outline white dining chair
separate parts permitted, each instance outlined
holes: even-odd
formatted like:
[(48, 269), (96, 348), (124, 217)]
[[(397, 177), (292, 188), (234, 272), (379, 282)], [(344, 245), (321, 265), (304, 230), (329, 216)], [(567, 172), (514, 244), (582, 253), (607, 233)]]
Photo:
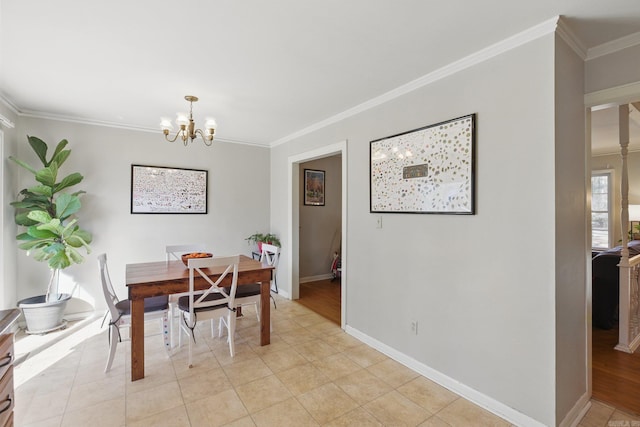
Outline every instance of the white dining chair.
[[(195, 342), (195, 327), (199, 321), (219, 319), (219, 337), (222, 337), (223, 325), (226, 329), (228, 334), (228, 340), (231, 358), (235, 355), (234, 337), (235, 333), (236, 315), (235, 296), (237, 287), (239, 256), (231, 256), (229, 257), (222, 257), (191, 259), (188, 261), (189, 275), (189, 290), (188, 295), (182, 296), (178, 299), (178, 307), (181, 313), (180, 330), (190, 336), (189, 343), (188, 366), (192, 368), (192, 347)], [(225, 269), (215, 281), (208, 276), (206, 270), (213, 268)], [(195, 290), (195, 280), (203, 280), (209, 284), (209, 288), (203, 291)], [(229, 275), (231, 275), (231, 285), (228, 292), (222, 284)]]
[[(201, 243), (196, 244), (166, 245), (165, 249), (166, 259), (167, 262), (175, 260), (182, 261), (181, 256), (186, 253), (197, 252), (207, 252), (206, 245)], [(169, 296), (170, 338), (171, 347), (175, 347), (175, 322), (178, 316), (177, 303), (179, 297), (189, 293), (182, 293), (180, 294), (174, 294)]]
[[(236, 295), (236, 306), (245, 306), (254, 305), (257, 313), (258, 321), (260, 320), (260, 303), (261, 299), (260, 292), (261, 283), (254, 283), (256, 284), (251, 284), (239, 286)], [(272, 274), (272, 282), (275, 283), (276, 279), (277, 268), (280, 256), (281, 247), (263, 243), (260, 260), (262, 263), (274, 267)], [(270, 290), (277, 293), (277, 283), (276, 288), (270, 287)], [(271, 297), (274, 302), (274, 307), (276, 307), (275, 299)]]
[[(110, 316), (109, 327), (109, 344), (110, 348), (107, 363), (104, 372), (108, 372), (111, 368), (115, 355), (117, 345), (121, 340), (120, 328), (126, 327), (130, 327), (131, 321), (131, 317), (130, 300), (119, 300), (113, 287), (108, 270), (107, 263), (107, 256), (103, 253), (98, 256), (103, 293), (106, 301)], [(162, 332), (165, 348), (169, 353), (170, 347), (168, 328), (168, 299), (166, 295), (157, 297), (145, 298), (144, 303), (144, 316), (145, 320), (162, 319)]]

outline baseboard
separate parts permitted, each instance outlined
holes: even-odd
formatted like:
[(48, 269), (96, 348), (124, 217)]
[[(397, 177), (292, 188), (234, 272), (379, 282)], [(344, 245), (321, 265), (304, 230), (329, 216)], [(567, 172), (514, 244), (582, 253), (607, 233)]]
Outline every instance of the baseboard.
[(409, 368), (455, 393), (494, 414), (516, 425), (526, 427), (545, 427), (544, 424), (476, 390), (471, 388), (448, 376), (420, 362), (405, 354), (398, 351), (350, 326), (346, 326), (345, 331), (356, 338)]
[(586, 392), (576, 403), (574, 406), (560, 423), (558, 427), (577, 427), (582, 419), (586, 414), (590, 408), (591, 404), (589, 395)]
[(299, 279), (299, 283), (305, 283), (324, 280), (331, 279), (334, 277), (333, 274), (330, 273), (326, 274), (313, 276), (301, 277)]
[(282, 297), (290, 300), (291, 298), (290, 293), (282, 289), (279, 289), (278, 291), (278, 295)]

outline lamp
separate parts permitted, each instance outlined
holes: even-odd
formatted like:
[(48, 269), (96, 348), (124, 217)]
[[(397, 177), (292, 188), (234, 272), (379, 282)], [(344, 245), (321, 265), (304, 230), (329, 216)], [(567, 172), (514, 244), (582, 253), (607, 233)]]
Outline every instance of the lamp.
[(631, 227), (631, 229), (630, 236), (632, 240), (634, 239), (634, 235), (633, 222), (639, 222), (640, 224), (640, 205), (629, 205), (628, 208), (628, 217)]
[(192, 110), (193, 102), (198, 102), (198, 97), (188, 95), (184, 97), (190, 104), (190, 110), (188, 116), (184, 113), (177, 113), (176, 123), (180, 128), (172, 139), (169, 138), (170, 131), (173, 129), (170, 119), (166, 118), (161, 118), (161, 127), (167, 141), (174, 142), (179, 137), (181, 138), (185, 146), (190, 142), (193, 142), (199, 134), (206, 146), (211, 146), (217, 125), (213, 118), (207, 118), (205, 123), (206, 133), (199, 129), (195, 129), (195, 124), (193, 120)]

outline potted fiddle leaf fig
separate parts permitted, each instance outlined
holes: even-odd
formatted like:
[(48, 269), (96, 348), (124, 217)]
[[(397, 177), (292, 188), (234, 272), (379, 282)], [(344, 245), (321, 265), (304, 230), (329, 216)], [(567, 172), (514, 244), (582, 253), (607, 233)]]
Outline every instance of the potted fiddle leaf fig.
[(36, 260), (47, 263), (51, 271), (49, 283), (45, 294), (24, 299), (18, 302), (18, 307), (22, 309), (27, 325), (27, 333), (46, 333), (66, 326), (62, 318), (66, 304), (72, 295), (58, 293), (58, 283), (59, 271), (72, 265), (82, 263), (84, 259), (79, 249), (83, 248), (89, 254), (92, 234), (78, 227), (76, 214), (81, 208), (80, 196), (84, 191), (70, 193), (63, 191), (83, 181), (83, 176), (76, 172), (59, 179), (60, 168), (72, 152), (66, 148), (68, 140), (59, 141), (50, 159), (47, 159), (48, 145), (38, 137), (28, 136), (28, 142), (43, 166), (35, 168), (23, 161), (11, 156), (11, 160), (32, 174), (36, 181), (34, 185), (19, 192), (18, 199), (10, 204), (15, 208), (15, 221), (17, 225), (25, 227), (25, 231), (17, 235), (18, 245)]

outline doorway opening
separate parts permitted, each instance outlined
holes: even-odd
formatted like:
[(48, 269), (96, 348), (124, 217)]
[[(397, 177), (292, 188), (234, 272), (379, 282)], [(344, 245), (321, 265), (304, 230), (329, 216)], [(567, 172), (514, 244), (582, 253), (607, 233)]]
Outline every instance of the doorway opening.
[[(320, 286), (324, 283), (329, 291), (333, 290), (333, 296), (324, 302), (333, 304), (335, 312), (336, 292), (339, 291), (339, 324), (343, 330), (346, 324), (346, 298), (347, 274), (346, 270), (347, 242), (347, 163), (346, 140), (311, 151), (292, 156), (288, 159), (289, 167), (289, 183), (288, 230), (291, 249), (287, 255), (290, 267), (288, 271), (291, 288), (291, 298), (298, 301), (311, 283), (316, 282), (316, 291), (321, 290)], [(305, 169), (324, 172), (324, 205), (314, 198), (313, 203), (305, 205)], [(332, 265), (335, 253), (339, 256), (341, 264), (339, 281), (333, 275)], [(322, 291), (320, 294), (324, 299), (328, 293)], [(330, 188), (335, 193), (339, 190), (339, 194), (329, 194)], [(313, 239), (322, 239), (321, 243)], [(332, 200), (328, 206), (330, 196)], [(322, 306), (322, 301), (317, 302)]]
[[(592, 259), (590, 268), (592, 277), (590, 290), (591, 300), (592, 323), (588, 325), (591, 360), (588, 374), (591, 386), (592, 397), (618, 408), (640, 415), (640, 351), (631, 354), (614, 349), (618, 342), (619, 327), (617, 306), (619, 281), (617, 264), (620, 258), (621, 236), (627, 232), (630, 241), (639, 237), (632, 227), (635, 219), (630, 216), (631, 224), (622, 224), (620, 220), (622, 190), (622, 169), (620, 139), (618, 134), (619, 120), (619, 105), (628, 104), (629, 142), (627, 158), (629, 183), (628, 200), (629, 205), (640, 205), (640, 103), (627, 99), (610, 99), (607, 103), (592, 104), (587, 113), (590, 133), (591, 155), (591, 220)], [(607, 260), (615, 258), (615, 266), (611, 271), (616, 276), (609, 279), (605, 267)]]

